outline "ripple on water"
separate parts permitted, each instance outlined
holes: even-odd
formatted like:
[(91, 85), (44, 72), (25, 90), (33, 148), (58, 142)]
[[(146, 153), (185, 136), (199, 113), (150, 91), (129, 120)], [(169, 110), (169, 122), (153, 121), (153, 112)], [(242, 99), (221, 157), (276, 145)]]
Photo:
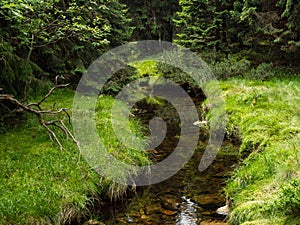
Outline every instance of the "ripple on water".
[(180, 212), (176, 221), (176, 224), (179, 225), (197, 225), (198, 223), (197, 208), (198, 206), (188, 198), (186, 196), (182, 196), (182, 201), (180, 205)]

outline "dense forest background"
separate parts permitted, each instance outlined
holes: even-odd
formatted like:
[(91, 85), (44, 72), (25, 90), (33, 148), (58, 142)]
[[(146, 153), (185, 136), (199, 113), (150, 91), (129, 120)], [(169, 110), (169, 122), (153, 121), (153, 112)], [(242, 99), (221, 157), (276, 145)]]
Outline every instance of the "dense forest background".
[(274, 66), (297, 66), (300, 61), (300, 2), (295, 0), (216, 0), (212, 1), (204, 0), (172, 0), (168, 1), (156, 0), (112, 0), (108, 1), (58, 0), (37, 1), (33, 0), (2, 0), (0, 4), (0, 38), (0, 85), (3, 93), (9, 93), (25, 101), (31, 91), (36, 92), (44, 87), (46, 80), (53, 80), (58, 75), (63, 75), (75, 85), (90, 63), (108, 49), (129, 41), (149, 39), (171, 41), (190, 48), (199, 53), (215, 53), (214, 60), (219, 61), (233, 55), (236, 60), (247, 59), (253, 67), (265, 62), (270, 63)]

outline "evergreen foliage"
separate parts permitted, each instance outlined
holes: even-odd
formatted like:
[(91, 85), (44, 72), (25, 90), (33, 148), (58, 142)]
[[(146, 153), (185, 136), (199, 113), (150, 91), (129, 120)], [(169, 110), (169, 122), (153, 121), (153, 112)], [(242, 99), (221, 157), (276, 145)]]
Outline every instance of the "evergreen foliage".
[[(0, 94), (11, 94), (23, 102), (41, 93), (57, 75), (63, 75), (70, 82), (76, 84), (92, 61), (111, 48), (121, 45), (127, 41), (148, 40), (173, 41), (202, 54), (203, 59), (209, 63), (217, 78), (221, 80), (221, 84), (226, 101), (229, 135), (239, 135), (242, 141), (240, 153), (244, 159), (240, 166), (234, 171), (227, 183), (226, 192), (232, 203), (232, 212), (228, 222), (232, 224), (294, 224), (299, 223), (300, 187), (299, 123), (300, 119), (299, 108), (300, 26), (300, 0), (137, 0), (98, 0), (94, 1), (74, 0), (0, 0)], [(4, 169), (0, 177), (2, 194), (0, 204), (0, 223), (15, 224), (71, 223), (70, 218), (83, 217), (79, 212), (89, 213), (86, 209), (90, 202), (99, 200), (99, 193), (104, 193), (113, 198), (119, 198), (127, 188), (102, 179), (83, 161), (77, 162), (77, 152), (70, 143), (67, 151), (60, 153), (49, 144), (47, 135), (40, 132), (40, 128), (30, 117), (21, 126), (22, 113), (13, 111), (15, 107), (6, 100), (0, 102), (0, 133), (7, 132), (8, 135), (0, 134), (0, 139), (4, 144), (0, 146), (1, 152), (0, 163)], [(144, 62), (136, 62), (119, 71), (107, 81), (99, 99), (96, 118), (97, 128), (111, 148), (111, 152), (117, 152), (121, 160), (142, 165), (148, 165), (147, 155), (137, 149), (128, 149), (121, 146), (108, 123), (113, 97), (126, 85), (132, 81), (145, 76), (152, 76), (151, 82), (155, 83), (158, 76), (164, 76), (177, 82), (189, 91), (198, 84), (178, 68), (149, 60)], [(69, 90), (58, 92), (47, 105), (71, 104), (73, 92)], [(17, 126), (10, 130), (7, 126), (13, 120)], [(137, 131), (141, 130), (140, 124), (132, 122)], [(59, 218), (60, 211), (69, 217)], [(292, 67), (288, 69), (277, 65)]]
[(178, 1), (176, 0), (163, 1), (159, 0), (147, 0), (143, 1), (135, 0), (120, 0), (125, 4), (126, 4), (129, 10), (128, 13), (128, 17), (132, 19), (131, 27), (134, 27), (134, 32), (132, 38), (134, 40), (159, 40), (172, 41), (174, 33), (174, 27), (172, 21), (174, 15), (178, 9)]
[(29, 85), (34, 78), (39, 79), (47, 74), (52, 78), (59, 74), (64, 74), (70, 78), (74, 78), (74, 75), (82, 74), (94, 58), (111, 45), (118, 45), (130, 36), (132, 30), (127, 27), (129, 20), (125, 18), (126, 8), (116, 0), (108, 1), (92, 1), (70, 0), (55, 0), (43, 1), (25, 0), (17, 1), (3, 0), (0, 4), (0, 11), (1, 25), (0, 32), (1, 36), (0, 43), (0, 48), (1, 56), (0, 61), (1, 77), (0, 84), (6, 93), (13, 93), (22, 98), (26, 97), (27, 92), (23, 89)]
[(244, 51), (244, 55), (260, 63), (264, 61), (273, 62), (276, 64), (299, 64), (299, 60), (297, 60), (300, 55), (300, 17), (299, 19), (300, 4), (298, 1), (288, 0), (274, 0), (270, 1), (262, 0), (247, 0), (227, 1), (219, 0), (211, 1), (203, 0), (199, 1), (193, 0), (179, 0), (181, 11), (177, 12), (177, 17), (174, 21), (178, 30), (176, 42), (191, 48), (197, 51), (214, 49), (223, 53), (235, 53)]

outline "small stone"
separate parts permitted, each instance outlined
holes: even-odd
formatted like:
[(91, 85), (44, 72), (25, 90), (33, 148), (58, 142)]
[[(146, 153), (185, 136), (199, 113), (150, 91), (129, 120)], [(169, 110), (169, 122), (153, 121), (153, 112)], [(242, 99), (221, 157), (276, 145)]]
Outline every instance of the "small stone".
[(229, 209), (228, 205), (226, 205), (217, 209), (216, 213), (220, 215), (225, 215), (226, 217), (229, 213)]
[(214, 220), (204, 220), (206, 221), (201, 221), (201, 225), (227, 225), (228, 223), (220, 221)]
[(151, 218), (149, 216), (145, 215), (141, 215), (141, 219), (145, 220)]
[(104, 223), (94, 220), (90, 220), (88, 221), (83, 224), (84, 225), (104, 225)]
[[(203, 211), (201, 214), (204, 216), (212, 216), (216, 213), (213, 211)], [(201, 222), (201, 224), (202, 224), (202, 223)]]
[(145, 151), (148, 153), (157, 154), (159, 154), (157, 153), (159, 152), (154, 149), (149, 149)]
[(221, 195), (220, 197), (219, 194), (205, 194), (203, 195), (196, 196), (192, 199), (200, 205), (219, 205), (223, 203), (224, 201), (224, 200)]
[(161, 197), (161, 201), (163, 208), (171, 210), (173, 210), (173, 211), (178, 209), (179, 204), (176, 199), (175, 199), (170, 196), (166, 196), (162, 198)]
[(131, 216), (127, 216), (126, 221), (129, 223), (134, 223), (135, 222), (133, 218)]
[(159, 204), (153, 204), (151, 205), (147, 205), (145, 209), (145, 214), (148, 215), (159, 213), (161, 212), (161, 205)]
[(171, 216), (176, 214), (178, 212), (175, 211), (164, 209), (163, 208), (162, 212), (164, 215)]

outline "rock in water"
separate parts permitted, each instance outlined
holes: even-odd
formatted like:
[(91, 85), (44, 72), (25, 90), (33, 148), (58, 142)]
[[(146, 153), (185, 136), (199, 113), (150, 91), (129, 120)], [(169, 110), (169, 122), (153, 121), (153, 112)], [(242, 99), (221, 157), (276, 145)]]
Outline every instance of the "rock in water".
[(226, 217), (229, 213), (229, 209), (228, 205), (226, 205), (217, 209), (216, 213), (222, 215), (226, 215)]

